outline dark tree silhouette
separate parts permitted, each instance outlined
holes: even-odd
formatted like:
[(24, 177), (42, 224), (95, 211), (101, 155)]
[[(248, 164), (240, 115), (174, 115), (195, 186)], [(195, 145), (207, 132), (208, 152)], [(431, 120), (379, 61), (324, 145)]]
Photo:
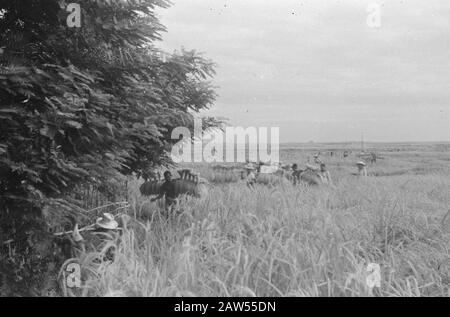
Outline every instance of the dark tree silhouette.
[[(0, 0), (0, 241), (12, 238), (20, 240), (20, 235), (29, 232), (28, 221), (42, 228), (51, 221), (58, 223), (64, 215), (77, 213), (76, 202), (69, 198), (80, 184), (107, 184), (119, 176), (143, 172), (153, 165), (172, 164), (169, 155), (172, 144), (177, 141), (170, 138), (171, 130), (177, 126), (193, 127), (193, 114), (209, 107), (215, 99), (215, 93), (208, 79), (214, 75), (214, 64), (194, 51), (181, 50), (163, 59), (155, 44), (165, 30), (154, 13), (157, 8), (166, 8), (170, 4), (165, 0), (92, 0), (78, 1), (81, 9), (81, 26), (70, 28), (67, 23), (67, 4), (77, 1), (52, 0)], [(205, 128), (216, 125), (215, 118), (205, 118)]]

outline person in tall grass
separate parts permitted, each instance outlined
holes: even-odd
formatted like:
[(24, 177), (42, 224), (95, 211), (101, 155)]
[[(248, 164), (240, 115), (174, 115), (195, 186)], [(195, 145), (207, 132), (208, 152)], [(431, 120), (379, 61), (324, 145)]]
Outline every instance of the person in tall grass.
[(320, 165), (320, 169), (317, 174), (318, 174), (322, 182), (322, 183), (327, 184), (332, 184), (332, 181), (330, 172), (328, 171), (325, 163), (321, 163)]
[(172, 175), (170, 171), (166, 171), (165, 173), (164, 171), (164, 182), (161, 186), (159, 193), (160, 194), (156, 197), (151, 199), (152, 203), (153, 202), (162, 198), (165, 197), (165, 211), (169, 211), (173, 210), (176, 205), (176, 200), (177, 196), (176, 191), (175, 184), (172, 179)]
[(255, 168), (254, 168), (253, 164), (249, 163), (245, 166), (246, 174), (246, 183), (248, 187), (252, 187), (256, 182)]
[(300, 175), (302, 171), (298, 169), (298, 164), (294, 163), (292, 166), (292, 181), (294, 186), (298, 184), (299, 184), (300, 180)]
[(356, 163), (358, 169), (356, 174), (353, 174), (359, 177), (366, 177), (368, 176), (366, 166), (367, 165), (363, 162), (361, 161)]
[(322, 164), (322, 161), (320, 157), (321, 153), (319, 152), (315, 154), (314, 157), (314, 163), (318, 164)]
[(371, 151), (371, 155), (370, 153), (371, 157), (370, 160), (371, 164), (375, 164), (377, 161), (377, 157), (376, 153), (372, 152)]

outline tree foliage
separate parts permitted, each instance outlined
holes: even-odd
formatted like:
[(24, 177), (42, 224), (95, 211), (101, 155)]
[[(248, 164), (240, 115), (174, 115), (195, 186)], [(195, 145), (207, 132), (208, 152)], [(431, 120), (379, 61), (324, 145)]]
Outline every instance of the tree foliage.
[[(165, 0), (93, 0), (79, 1), (81, 9), (81, 28), (69, 28), (66, 22), (68, 14), (66, 8), (70, 1), (40, 0), (0, 0), (0, 208), (2, 213), (54, 210), (73, 210), (67, 197), (79, 183), (105, 184), (120, 174), (125, 175), (142, 172), (154, 165), (172, 164), (168, 154), (175, 140), (171, 140), (170, 133), (175, 126), (193, 127), (193, 114), (209, 107), (214, 100), (215, 94), (208, 78), (214, 75), (214, 64), (195, 52), (182, 50), (166, 58), (162, 57), (155, 45), (165, 30), (155, 14), (156, 8), (166, 8), (170, 4)], [(212, 117), (206, 120), (210, 126), (218, 123)]]
[[(2, 279), (17, 279), (23, 281), (22, 289), (31, 289), (27, 283), (44, 257), (49, 261), (55, 254), (51, 248), (43, 247), (48, 253), (38, 251), (32, 241), (48, 241), (49, 223), (60, 224), (69, 216), (80, 217), (73, 193), (81, 186), (98, 186), (105, 189), (120, 176), (142, 173), (153, 166), (172, 164), (169, 154), (172, 146), (177, 140), (171, 140), (171, 130), (179, 125), (193, 129), (194, 115), (212, 104), (216, 95), (208, 79), (214, 75), (214, 64), (194, 51), (181, 50), (164, 59), (155, 45), (165, 30), (154, 13), (157, 8), (167, 8), (170, 4), (165, 0), (78, 0), (81, 10), (81, 27), (70, 28), (67, 23), (69, 0), (0, 0), (0, 252), (0, 279), (0, 295), (2, 288)], [(4, 261), (4, 255), (10, 253), (7, 241), (15, 241), (15, 251), (23, 256)], [(216, 125), (218, 121), (213, 118), (205, 118), (205, 128)]]

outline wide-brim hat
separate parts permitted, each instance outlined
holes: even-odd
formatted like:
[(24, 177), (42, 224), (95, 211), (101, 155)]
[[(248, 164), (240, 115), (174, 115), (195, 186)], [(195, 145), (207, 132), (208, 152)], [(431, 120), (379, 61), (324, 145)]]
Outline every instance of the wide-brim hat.
[(366, 163), (361, 161), (360, 161), (356, 163), (356, 165), (365, 166), (366, 166)]
[(113, 230), (118, 228), (118, 222), (114, 220), (114, 216), (108, 213), (104, 213), (103, 216), (103, 217), (98, 218), (96, 222), (96, 225), (102, 228), (107, 229)]

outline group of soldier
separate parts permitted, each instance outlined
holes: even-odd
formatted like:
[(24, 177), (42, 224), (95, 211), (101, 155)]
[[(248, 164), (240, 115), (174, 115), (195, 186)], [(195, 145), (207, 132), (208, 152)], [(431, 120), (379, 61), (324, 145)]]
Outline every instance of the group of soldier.
[[(314, 175), (319, 179), (321, 184), (333, 184), (331, 174), (326, 165), (320, 158), (317, 153), (314, 157), (314, 163), (318, 165), (310, 164), (310, 158), (308, 158), (305, 169), (299, 169), (298, 165), (299, 164), (295, 163), (290, 166), (281, 167), (281, 163), (279, 168), (285, 170), (290, 170), (290, 178), (294, 186), (301, 183), (301, 174), (307, 171)], [(253, 186), (256, 182), (257, 176), (260, 172), (261, 165), (265, 165), (261, 163), (254, 164), (248, 162), (245, 166), (246, 176), (244, 177), (248, 186)], [(354, 175), (360, 177), (366, 177), (368, 176), (366, 167), (366, 163), (363, 161), (358, 161), (356, 164), (357, 169), (356, 173), (351, 173)]]

